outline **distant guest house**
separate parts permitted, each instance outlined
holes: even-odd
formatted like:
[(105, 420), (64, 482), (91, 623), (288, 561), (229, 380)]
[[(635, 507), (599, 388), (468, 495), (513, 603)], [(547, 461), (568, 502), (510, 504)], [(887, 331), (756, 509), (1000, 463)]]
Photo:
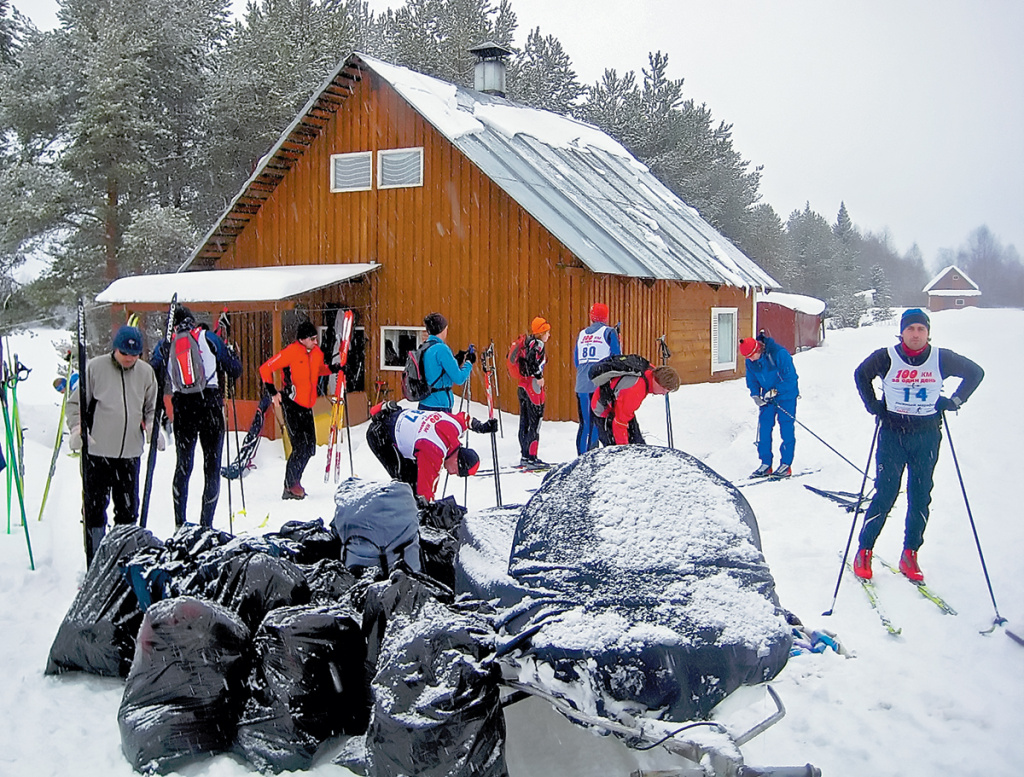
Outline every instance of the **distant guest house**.
[(982, 293), (978, 286), (961, 270), (955, 266), (948, 266), (940, 271), (922, 290), (928, 295), (928, 308), (932, 311), (978, 306)]

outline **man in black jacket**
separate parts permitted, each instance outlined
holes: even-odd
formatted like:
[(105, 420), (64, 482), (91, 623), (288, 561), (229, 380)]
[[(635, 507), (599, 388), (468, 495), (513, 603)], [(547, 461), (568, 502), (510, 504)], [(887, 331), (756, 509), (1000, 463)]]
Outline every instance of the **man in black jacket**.
[[(857, 389), (868, 411), (879, 418), (876, 464), (875, 495), (867, 510), (854, 565), (855, 575), (870, 580), (872, 549), (899, 492), (904, 470), (908, 470), (907, 487), (908, 505), (905, 528), (904, 548), (899, 566), (904, 575), (914, 582), (924, 581), (917, 557), (928, 520), (934, 469), (938, 458), (943, 412), (959, 410), (985, 377), (982, 368), (971, 360), (948, 349), (933, 348), (929, 343), (930, 319), (922, 309), (913, 308), (903, 313), (900, 324), (900, 344), (874, 351), (854, 372)], [(960, 384), (950, 397), (941, 396), (944, 379), (960, 377)], [(881, 378), (883, 397), (877, 399), (873, 383), (874, 378)]]

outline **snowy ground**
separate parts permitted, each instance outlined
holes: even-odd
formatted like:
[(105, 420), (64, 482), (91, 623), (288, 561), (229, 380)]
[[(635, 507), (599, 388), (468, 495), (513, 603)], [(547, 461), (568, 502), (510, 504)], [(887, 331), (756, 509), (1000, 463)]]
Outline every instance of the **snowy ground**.
[[(856, 658), (831, 653), (794, 657), (773, 684), (788, 709), (786, 718), (743, 748), (747, 763), (759, 765), (817, 765), (828, 777), (875, 775), (1018, 775), (1024, 762), (1023, 649), (1001, 632), (981, 636), (995, 615), (946, 438), (938, 465), (931, 521), (920, 557), (928, 583), (960, 612), (946, 616), (899, 577), (880, 570), (876, 575), (886, 610), (903, 632), (899, 639), (887, 636), (856, 582), (844, 578), (833, 616), (826, 619), (852, 515), (803, 488), (803, 483), (855, 492), (862, 478), (854, 468), (798, 426), (796, 469), (821, 469), (805, 478), (744, 489), (758, 518), (765, 551), (783, 603), (811, 628), (834, 630)], [(123, 687), (120, 681), (86, 676), (43, 677), (49, 646), (83, 576), (78, 461), (62, 454), (43, 520), (36, 520), (61, 399), (50, 387), (58, 359), (50, 343), (67, 333), (38, 331), (12, 337), (8, 346), (34, 371), (18, 389), (26, 442), (26, 502), (36, 569), (31, 571), (15, 495), (9, 531), (0, 531), (0, 620), (7, 635), (0, 644), (0, 706), (6, 712), (0, 730), (0, 775), (110, 777), (134, 773), (121, 754), (116, 715)], [(987, 374), (981, 388), (950, 425), (1000, 613), (1017, 634), (1024, 634), (1024, 526), (1015, 482), (1024, 475), (1024, 421), (1019, 398), (1024, 375), (1020, 344), (1024, 338), (1024, 311), (967, 309), (933, 315), (934, 343), (957, 350), (982, 364)], [(871, 350), (894, 342), (896, 322), (855, 330), (830, 331), (823, 347), (795, 356), (802, 392), (798, 419), (859, 467), (865, 464), (873, 426), (855, 393), (851, 371)], [(558, 774), (626, 777), (633, 769), (667, 768), (672, 757), (644, 756), (570, 725), (537, 701), (510, 707), (508, 759), (513, 777)], [(741, 479), (758, 464), (753, 444), (756, 412), (742, 381), (682, 387), (671, 399), (676, 445), (731, 479)], [(281, 444), (263, 441), (256, 472), (245, 479), (247, 514), (235, 515), (235, 532), (266, 533), (288, 520), (333, 516), (331, 488), (323, 484), (324, 448), (310, 464), (304, 483), (311, 496), (301, 503), (280, 501), (284, 458)], [(162, 538), (172, 534), (170, 488), (173, 454), (161, 454), (149, 527)], [(576, 425), (548, 423), (542, 429), (540, 457), (560, 462), (573, 456)], [(191, 777), (234, 777), (250, 773), (249, 766), (231, 756), (217, 756), (181, 771)], [(650, 443), (665, 443), (664, 401), (652, 397), (641, 411), (641, 422)], [(875, 550), (895, 563), (902, 546), (902, 498)], [(356, 475), (380, 479), (385, 476), (357, 428), (353, 440)], [(524, 501), (541, 478), (519, 473), (501, 478), (504, 502)], [(493, 505), (493, 480), (478, 476), (468, 484), (470, 509)], [(514, 417), (506, 417), (498, 455), (509, 464), (518, 459)], [(740, 691), (756, 710), (771, 711), (762, 689)], [(311, 773), (321, 775), (348, 774), (325, 758)], [(223, 490), (216, 527), (228, 528), (227, 494)], [(462, 501), (462, 480), (448, 485)], [(566, 344), (553, 341), (553, 354), (565, 353)], [(198, 467), (192, 490), (198, 500)]]

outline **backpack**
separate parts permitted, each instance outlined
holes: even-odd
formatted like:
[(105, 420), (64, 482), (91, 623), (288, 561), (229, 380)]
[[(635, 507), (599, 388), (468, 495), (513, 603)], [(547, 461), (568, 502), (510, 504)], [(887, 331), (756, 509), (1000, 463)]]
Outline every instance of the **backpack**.
[(419, 402), (434, 394), (433, 385), (427, 382), (423, 363), (425, 352), (434, 344), (428, 340), (420, 344), (415, 351), (408, 351), (406, 362), (402, 376), (402, 389), (404, 398), (410, 401)]
[(522, 377), (518, 362), (525, 352), (527, 334), (523, 334), (513, 341), (508, 351), (506, 365), (512, 379), (518, 382)]
[(186, 394), (200, 393), (207, 387), (207, 376), (197, 335), (202, 331), (199, 327), (176, 332), (171, 342), (171, 353), (168, 361), (169, 373), (174, 391)]
[[(634, 354), (609, 356), (591, 366), (589, 372), (589, 378), (596, 385), (604, 404), (610, 404), (614, 402), (614, 393), (611, 386), (611, 381), (615, 378), (631, 375), (644, 377), (645, 383), (647, 382), (645, 373), (651, 366), (648, 360), (641, 356)], [(649, 382), (647, 386), (649, 392), (650, 388)]]

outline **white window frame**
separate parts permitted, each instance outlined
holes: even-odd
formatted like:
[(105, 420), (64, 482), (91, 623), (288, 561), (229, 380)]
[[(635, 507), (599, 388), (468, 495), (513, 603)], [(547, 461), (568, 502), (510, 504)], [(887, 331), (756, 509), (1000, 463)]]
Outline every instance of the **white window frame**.
[(955, 306), (965, 306), (965, 299), (961, 298), (956, 298), (955, 301)]
[[(334, 193), (347, 192), (368, 191), (373, 189), (373, 151), (362, 151), (360, 152), (355, 152), (336, 154), (332, 154), (330, 158), (330, 191)], [(355, 158), (363, 158), (367, 160), (368, 168), (366, 172), (365, 185), (357, 185), (342, 187), (336, 186), (336, 167), (341, 160), (351, 160)]]
[(391, 340), (395, 346), (396, 353), (399, 333), (416, 333), (416, 347), (427, 338), (426, 328), (422, 326), (400, 325), (386, 325), (380, 327), (379, 368), (384, 371), (394, 371), (399, 372), (404, 369), (406, 358), (406, 353), (399, 353), (400, 365), (386, 365), (385, 355), (386, 351), (386, 341)]
[[(711, 308), (711, 373), (737, 369), (738, 318), (738, 308)], [(731, 317), (733, 335), (731, 339), (731, 360), (722, 360), (723, 354), (719, 353), (720, 322), (723, 317)]]
[[(423, 147), (411, 147), (396, 149), (383, 149), (378, 151), (377, 168), (377, 189), (414, 188), (422, 187), (424, 183), (423, 169), (424, 165), (423, 156)], [(384, 184), (384, 177), (386, 161), (389, 157), (409, 154), (416, 153), (416, 173), (418, 177), (415, 182), (403, 182), (388, 184)]]

